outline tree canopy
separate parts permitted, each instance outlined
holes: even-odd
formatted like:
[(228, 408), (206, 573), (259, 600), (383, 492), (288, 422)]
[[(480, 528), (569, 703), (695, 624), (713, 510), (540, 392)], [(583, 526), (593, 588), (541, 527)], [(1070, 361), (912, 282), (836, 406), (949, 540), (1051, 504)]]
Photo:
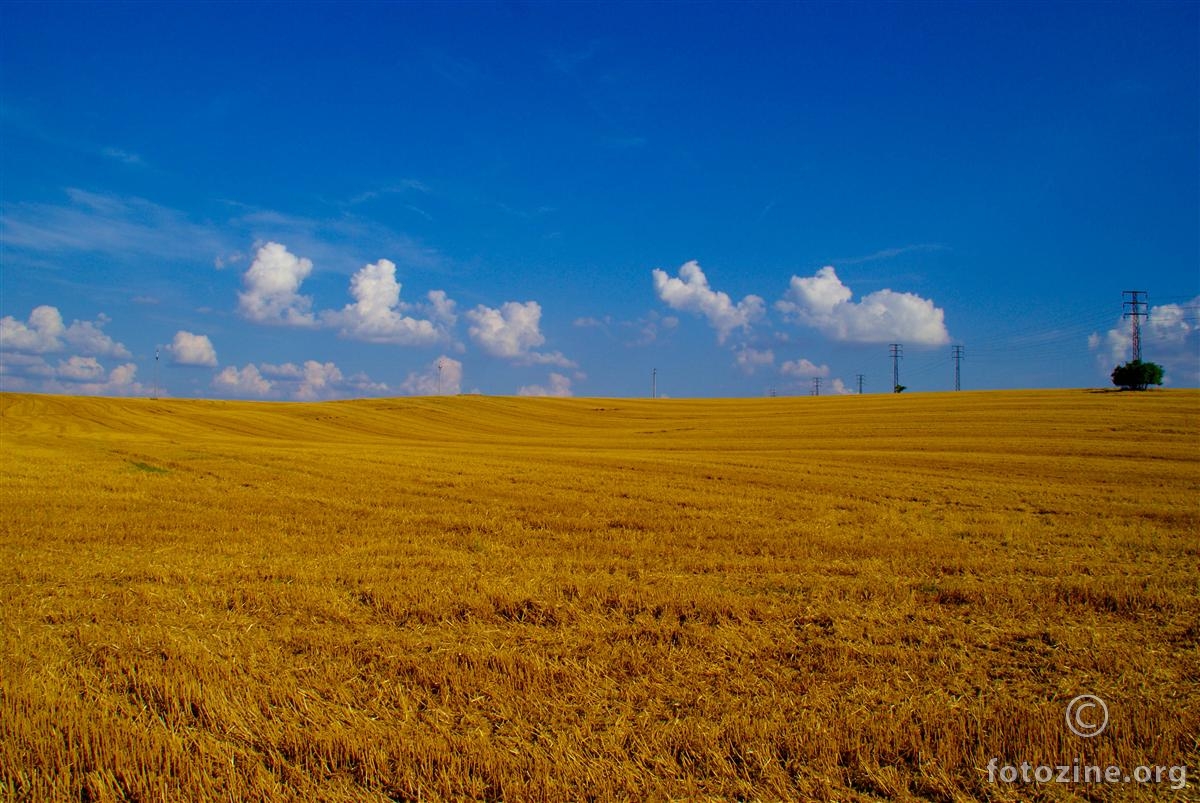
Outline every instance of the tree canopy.
[(1113, 384), (1125, 389), (1144, 390), (1151, 385), (1162, 385), (1163, 379), (1163, 368), (1156, 363), (1133, 360), (1115, 368), (1111, 375)]

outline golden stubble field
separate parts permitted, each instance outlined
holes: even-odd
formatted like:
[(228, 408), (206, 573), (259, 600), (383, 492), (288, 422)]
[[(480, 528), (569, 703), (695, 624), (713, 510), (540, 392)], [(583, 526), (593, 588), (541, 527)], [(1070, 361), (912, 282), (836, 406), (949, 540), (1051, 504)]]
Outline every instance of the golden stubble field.
[[(566, 400), (471, 397), (281, 404), (0, 395), (0, 798), (19, 800), (856, 800), (1197, 799), (1200, 765), (1200, 392), (1103, 393), (1083, 390), (741, 400)], [(993, 757), (1003, 764), (1189, 765), (1190, 787), (990, 783), (987, 767)], [(1104, 698), (1112, 716), (1104, 734), (1083, 740), (1066, 729), (1064, 706), (1083, 692)]]

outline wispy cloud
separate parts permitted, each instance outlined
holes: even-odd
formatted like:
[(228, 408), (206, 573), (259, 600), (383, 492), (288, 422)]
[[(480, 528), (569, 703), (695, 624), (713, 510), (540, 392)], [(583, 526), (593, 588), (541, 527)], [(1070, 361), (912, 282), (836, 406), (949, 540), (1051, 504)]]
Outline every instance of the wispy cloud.
[(99, 151), (103, 156), (128, 165), (135, 166), (145, 166), (146, 163), (140, 155), (116, 148), (110, 147), (104, 147)]
[(430, 194), (431, 190), (427, 185), (417, 179), (403, 179), (403, 180), (374, 189), (365, 191), (351, 198), (346, 204), (353, 206), (361, 204), (391, 195)]
[(75, 135), (57, 131), (46, 125), (28, 110), (16, 108), (8, 104), (0, 104), (0, 124), (9, 129), (59, 148), (103, 158), (134, 167), (144, 168), (148, 166), (146, 160), (140, 155), (127, 150), (109, 145), (101, 145)]
[(181, 212), (141, 198), (101, 194), (71, 187), (66, 192), (69, 203), (63, 205), (39, 203), (19, 203), (6, 206), (0, 221), (0, 239), (7, 248), (60, 254), (74, 252), (103, 254), (123, 261), (144, 259), (181, 260), (210, 259), (212, 254), (230, 250), (232, 238), (208, 224), (194, 222)]
[(851, 266), (892, 259), (908, 253), (929, 253), (950, 250), (948, 246), (934, 243), (928, 244), (917, 244), (885, 249), (863, 256), (830, 260), (834, 265)]

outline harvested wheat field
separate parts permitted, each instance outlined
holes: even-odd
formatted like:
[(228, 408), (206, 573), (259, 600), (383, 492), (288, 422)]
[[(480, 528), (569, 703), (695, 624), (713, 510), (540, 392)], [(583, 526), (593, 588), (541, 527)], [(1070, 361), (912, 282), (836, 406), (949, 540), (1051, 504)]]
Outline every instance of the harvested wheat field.
[[(1, 396), (3, 504), (0, 543), (0, 798), (18, 800), (854, 800), (1197, 799), (1200, 745), (1200, 391), (1125, 393), (1080, 390), (728, 400), (425, 398), (308, 404)], [(1007, 764), (1188, 768), (1187, 783), (1029, 783), (988, 776)], [(1076, 737), (1063, 718), (1069, 699), (1091, 693), (1107, 703), (1111, 721), (1099, 737)]]

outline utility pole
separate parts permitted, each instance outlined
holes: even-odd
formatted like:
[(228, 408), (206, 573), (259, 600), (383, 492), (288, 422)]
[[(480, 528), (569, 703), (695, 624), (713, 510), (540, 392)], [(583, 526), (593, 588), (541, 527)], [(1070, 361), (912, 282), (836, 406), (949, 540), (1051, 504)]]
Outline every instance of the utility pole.
[(812, 379), (813, 387), (812, 395), (816, 396), (820, 396), (821, 377), (815, 377)]
[(769, 395), (771, 398), (775, 398), (777, 394), (776, 393), (776, 389), (774, 385), (771, 385), (769, 391)]
[(955, 391), (960, 391), (960, 362), (963, 357), (963, 345), (953, 345), (953, 358), (955, 362)]
[(1138, 297), (1148, 295), (1146, 291), (1125, 290), (1122, 297), (1129, 296), (1131, 300), (1123, 300), (1123, 317), (1131, 318), (1132, 354), (1132, 361), (1141, 361), (1140, 324), (1140, 317), (1148, 317), (1146, 309), (1147, 303)]
[(858, 394), (862, 395), (863, 391), (863, 387), (864, 375), (860, 373), (856, 375), (858, 388)]
[(902, 344), (894, 343), (889, 345), (890, 353), (893, 363), (893, 391), (897, 393), (900, 386), (898, 366), (899, 359), (902, 359), (902, 352), (903, 348)]
[(152, 397), (153, 401), (158, 399), (158, 395), (159, 356), (160, 352), (158, 347), (156, 345), (155, 355), (154, 378), (154, 392)]
[(657, 368), (652, 368), (652, 399), (657, 399), (656, 380), (657, 372)]
[(439, 358), (437, 363), (438, 383), (438, 395), (441, 396), (442, 394), (442, 378), (443, 366), (444, 362), (442, 358)]

